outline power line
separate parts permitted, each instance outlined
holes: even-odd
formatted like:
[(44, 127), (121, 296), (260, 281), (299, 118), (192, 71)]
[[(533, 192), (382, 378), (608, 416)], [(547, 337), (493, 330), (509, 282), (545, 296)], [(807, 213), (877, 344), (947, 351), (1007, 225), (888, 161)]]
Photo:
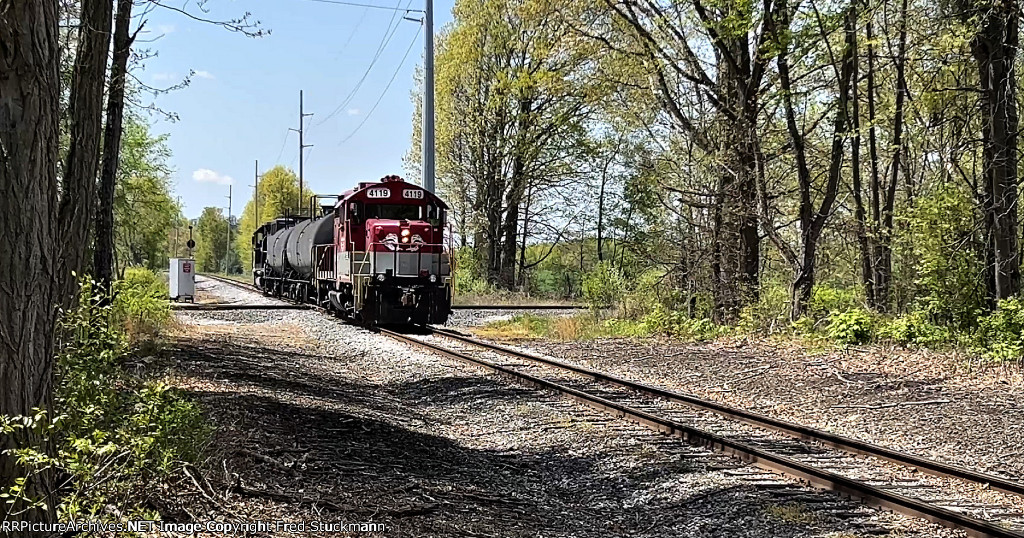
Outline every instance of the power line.
[(339, 54), (343, 53), (348, 46), (351, 41), (365, 19), (366, 15), (370, 9), (364, 8), (360, 17), (342, 46), (340, 48)]
[(284, 149), (287, 143), (289, 134), (291, 130), (290, 129), (286, 131), (286, 136), (285, 136), (279, 151), (279, 153), (275, 160), (275, 164), (278, 164), (280, 161), (280, 159), (283, 154)]
[[(333, 118), (342, 110), (349, 105), (356, 94), (366, 80), (371, 71), (388, 45), (391, 41), (397, 31), (402, 19), (395, 20), (395, 16), (399, 10), (396, 10), (388, 24), (388, 27), (376, 52), (369, 65), (357, 83), (354, 87), (336, 108), (321, 121), (314, 125), (319, 126)], [(406, 5), (405, 13), (411, 11), (407, 8), (413, 1), (409, 0)], [(397, 3), (401, 5), (401, 0)]]
[(404, 65), (413, 47), (417, 42), (418, 38), (422, 31), (422, 26), (417, 32), (404, 55), (401, 62), (372, 108), (368, 112), (363, 119), (355, 129), (338, 144), (343, 144), (353, 137), (361, 128), (365, 124), (381, 102)]
[(404, 9), (397, 7), (392, 8), (392, 7), (361, 3), (338, 0), (305, 0), (307, 1), (321, 3), (332, 4), (355, 7), (362, 7), (370, 9), (386, 10), (390, 11), (401, 12), (399, 11), (422, 13), (424, 10), (414, 9)]

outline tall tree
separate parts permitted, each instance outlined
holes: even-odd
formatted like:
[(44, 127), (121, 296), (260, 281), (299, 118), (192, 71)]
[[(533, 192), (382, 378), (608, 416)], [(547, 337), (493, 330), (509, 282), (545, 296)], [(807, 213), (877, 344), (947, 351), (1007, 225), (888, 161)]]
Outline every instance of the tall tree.
[(700, 0), (693, 0), (669, 6), (646, 0), (604, 0), (616, 18), (626, 23), (628, 39), (620, 43), (595, 35), (623, 58), (641, 58), (648, 82), (647, 89), (657, 97), (676, 134), (684, 138), (688, 147), (713, 160), (715, 182), (698, 191), (681, 192), (691, 205), (711, 212), (712, 253), (711, 262), (716, 317), (721, 320), (734, 319), (742, 306), (756, 300), (759, 288), (760, 248), (756, 199), (758, 163), (763, 161), (757, 129), (767, 69), (774, 53), (769, 44), (783, 27), (756, 22), (786, 20), (779, 14), (788, 7), (786, 2), (769, 0), (762, 4), (733, 0), (706, 5)]
[[(60, 79), (58, 67), (58, 2), (11, 2), (0, 9), (0, 227), (7, 253), (0, 257), (0, 416), (32, 415), (34, 409), (52, 409), (53, 333), (57, 307), (62, 302), (59, 281), (59, 250), (54, 248), (59, 236), (56, 207), (59, 193), (56, 164), (59, 144), (58, 116)], [(0, 489), (12, 486), (16, 478), (28, 475), (27, 496), (53, 505), (54, 483), (52, 473), (33, 474), (19, 463), (9, 451), (21, 447), (38, 447), (44, 444), (42, 436), (30, 430), (21, 430), (15, 435), (0, 435)], [(26, 514), (29, 519), (53, 520), (53, 511), (36, 511)], [(26, 508), (19, 503), (14, 509)]]
[(196, 243), (195, 256), (197, 271), (206, 272), (224, 271), (228, 245), (228, 220), (220, 208), (206, 207), (197, 221), (195, 228), (195, 237)]
[[(0, 259), (0, 416), (32, 415), (35, 409), (52, 410), (54, 339), (57, 311), (72, 302), (77, 274), (81, 274), (92, 217), (102, 115), (102, 97), (111, 22), (111, 3), (106, 0), (82, 0), (78, 21), (77, 46), (69, 97), (70, 139), (67, 161), (59, 177), (57, 167), (60, 146), (61, 62), (58, 1), (8, 2), (0, 11), (0, 204), (0, 225), (9, 252)], [(12, 485), (17, 477), (27, 477), (24, 493), (32, 502), (24, 506), (18, 501), (14, 509), (25, 509), (24, 518), (52, 522), (56, 504), (53, 471), (19, 463), (10, 449), (31, 447), (52, 453), (52, 446), (38, 428), (25, 428), (0, 438), (0, 487)], [(34, 501), (51, 508), (34, 508)]]
[[(112, 2), (108, 0), (81, 0), (78, 46), (70, 90), (70, 119), (69, 134), (71, 142), (61, 180), (62, 191), (60, 213), (64, 217), (60, 240), (65, 244), (62, 272), (82, 274), (85, 261), (86, 248), (92, 227), (95, 204), (96, 181), (99, 169), (103, 100), (112, 15)], [(71, 299), (74, 282), (70, 281), (65, 293), (66, 302)]]
[(125, 97), (125, 84), (132, 45), (142, 25), (133, 33), (130, 30), (134, 0), (119, 0), (114, 24), (113, 53), (106, 110), (106, 122), (103, 139), (104, 148), (99, 186), (99, 200), (96, 224), (93, 266), (94, 276), (102, 288), (109, 290), (112, 279), (115, 252), (114, 225), (115, 188), (120, 157), (122, 131), (124, 123)]
[[(259, 180), (258, 199), (255, 195), (245, 205), (238, 224), (238, 232), (233, 247), (238, 254), (243, 270), (252, 271), (252, 236), (256, 229), (264, 223), (286, 215), (296, 215), (298, 207), (298, 177), (293, 171), (283, 166), (278, 165), (260, 175)], [(305, 194), (300, 198), (307, 201), (314, 193), (304, 188)]]
[(995, 301), (1015, 296), (1020, 290), (1020, 265), (1018, 231), (1018, 191), (1017, 183), (1019, 119), (1017, 109), (1017, 83), (1015, 68), (1019, 38), (1020, 3), (1015, 0), (995, 2), (968, 0), (961, 3), (962, 14), (969, 24), (979, 24), (970, 44), (978, 69), (981, 108), (981, 131), (983, 147), (983, 188), (990, 264), (990, 295)]
[[(837, 89), (831, 146), (820, 203), (816, 208), (812, 196), (814, 183), (807, 153), (806, 128), (799, 125), (793, 96), (794, 90), (790, 70), (788, 36), (780, 34), (779, 53), (777, 61), (781, 94), (790, 146), (794, 155), (799, 196), (798, 205), (799, 247), (794, 249), (780, 234), (771, 216), (769, 197), (762, 181), (758, 190), (767, 233), (793, 268), (794, 276), (791, 289), (791, 304), (790, 319), (794, 321), (804, 315), (816, 280), (816, 258), (820, 239), (827, 220), (830, 216), (839, 191), (845, 143), (849, 127), (849, 105), (855, 53), (857, 42), (857, 0), (853, 0), (845, 13), (843, 26), (845, 36), (844, 51), (840, 60), (831, 59), (836, 73)], [(783, 11), (781, 20), (768, 19), (769, 29), (778, 22), (785, 28), (789, 28), (789, 9)]]

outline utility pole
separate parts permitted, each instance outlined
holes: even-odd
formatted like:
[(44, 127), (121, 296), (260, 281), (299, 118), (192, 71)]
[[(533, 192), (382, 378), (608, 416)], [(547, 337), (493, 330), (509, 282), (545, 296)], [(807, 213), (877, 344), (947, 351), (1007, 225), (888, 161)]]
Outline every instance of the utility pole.
[(261, 225), (259, 217), (259, 208), (260, 204), (259, 197), (259, 180), (258, 163), (258, 159), (255, 162), (255, 180), (254, 189), (255, 191), (254, 196), (255, 218), (255, 224), (257, 228)]
[(431, 192), (435, 192), (435, 172), (434, 107), (434, 44), (433, 21), (433, 0), (426, 0), (425, 19), (425, 54), (423, 100), (422, 137), (423, 188)]
[(229, 184), (229, 190), (228, 201), (229, 199), (227, 222), (227, 238), (224, 267), (224, 273), (228, 274), (230, 267), (231, 236), (231, 224), (232, 202), (232, 185)]
[(303, 95), (303, 90), (300, 90), (299, 125), (299, 129), (289, 129), (298, 133), (299, 143), (299, 156), (298, 154), (299, 167), (298, 216), (302, 217), (304, 204), (303, 201), (303, 188), (304, 170), (303, 172), (304, 161), (303, 157), (304, 149), (313, 145), (304, 145), (304, 121), (305, 117), (312, 116), (312, 113), (304, 114)]
[[(177, 222), (175, 226), (174, 243), (174, 249), (171, 258), (177, 258), (178, 256), (179, 232), (180, 226)], [(180, 213), (181, 206), (180, 197), (181, 196), (177, 196), (177, 202), (176, 207)]]

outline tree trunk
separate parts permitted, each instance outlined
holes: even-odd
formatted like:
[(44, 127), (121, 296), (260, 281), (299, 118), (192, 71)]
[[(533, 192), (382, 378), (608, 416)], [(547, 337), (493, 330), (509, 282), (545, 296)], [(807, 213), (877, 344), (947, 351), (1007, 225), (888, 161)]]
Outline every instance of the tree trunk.
[[(103, 99), (112, 14), (112, 2), (108, 0), (83, 0), (81, 4), (79, 43), (71, 84), (70, 99), (70, 145), (61, 185), (60, 216), (62, 220), (61, 234), (63, 267), (59, 269), (62, 274), (83, 274), (88, 242), (95, 209), (96, 182), (99, 169), (100, 140), (102, 135)], [(65, 306), (69, 306), (75, 294), (74, 289), (78, 282), (69, 278), (64, 289)]]
[(855, 232), (860, 256), (861, 268), (861, 280), (864, 287), (866, 302), (871, 309), (875, 307), (874, 284), (872, 266), (871, 247), (868, 230), (867, 215), (863, 197), (863, 188), (861, 170), (861, 134), (859, 82), (859, 51), (855, 46), (852, 56), (852, 80), (851, 91), (853, 136), (851, 152), (851, 159), (852, 191), (854, 202), (854, 210)]
[[(54, 328), (64, 280), (59, 268), (57, 216), (60, 88), (58, 32), (58, 6), (56, 1), (7, 2), (0, 11), (0, 228), (5, 252), (0, 257), (0, 416), (32, 415), (34, 409), (52, 410)], [(48, 522), (55, 521), (56, 498), (53, 471), (31, 474), (12, 457), (3, 455), (4, 450), (31, 447), (53, 455), (53, 448), (37, 433), (23, 431), (16, 435), (0, 436), (0, 492), (12, 485), (17, 477), (28, 476), (26, 496), (47, 503), (49, 511), (31, 510), (17, 517), (22, 520)], [(22, 503), (4, 507), (3, 511), (23, 509)], [(31, 533), (13, 532), (12, 536), (27, 536)]]
[(992, 300), (1002, 300), (1016, 295), (1020, 287), (1020, 274), (1017, 232), (1017, 141), (1018, 119), (1016, 104), (1016, 79), (1014, 67), (1018, 42), (1018, 2), (1012, 0), (987, 7), (985, 18), (971, 45), (978, 67), (982, 106), (984, 189), (988, 203), (985, 208), (987, 224), (991, 234), (988, 243), (993, 265)]
[(114, 204), (116, 181), (119, 164), (125, 103), (125, 79), (134, 35), (130, 34), (131, 13), (134, 0), (119, 0), (115, 22), (113, 52), (106, 113), (107, 116), (103, 141), (103, 157), (99, 188), (99, 200), (95, 235), (96, 241), (93, 264), (94, 276), (102, 290), (110, 291), (113, 278), (114, 240)]

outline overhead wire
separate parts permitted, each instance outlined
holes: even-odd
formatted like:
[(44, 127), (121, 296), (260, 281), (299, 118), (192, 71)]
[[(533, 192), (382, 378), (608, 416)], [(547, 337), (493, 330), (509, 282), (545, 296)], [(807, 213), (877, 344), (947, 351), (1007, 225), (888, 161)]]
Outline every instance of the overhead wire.
[(341, 5), (355, 7), (363, 7), (369, 9), (387, 10), (397, 12), (401, 11), (422, 13), (424, 10), (414, 9), (403, 9), (396, 6), (394, 8), (386, 6), (339, 0), (305, 0), (307, 1), (320, 3)]
[[(395, 16), (401, 10), (397, 9), (388, 24), (388, 26), (373, 58), (361, 77), (353, 88), (336, 108), (323, 119), (315, 124), (317, 126), (327, 122), (348, 106), (368, 77), (373, 68), (396, 33), (400, 24), (403, 19), (399, 18), (396, 23)], [(411, 4), (412, 0), (407, 1), (405, 12), (410, 12), (408, 8)], [(399, 0), (397, 5), (401, 5), (401, 0)]]
[(412, 40), (399, 65), (396, 69), (391, 78), (372, 107), (367, 113), (357, 127), (338, 144), (341, 145), (345, 143), (353, 137), (362, 128), (382, 101), (393, 83), (404, 66), (407, 59), (423, 30), (422, 25)]
[(287, 130), (283, 141), (278, 154), (275, 160), (275, 164), (279, 163), (289, 137), (290, 130)]
[(344, 43), (340, 48), (339, 55), (343, 53), (347, 48), (356, 33), (361, 26), (369, 10), (368, 8), (364, 8), (360, 17), (350, 33)]

